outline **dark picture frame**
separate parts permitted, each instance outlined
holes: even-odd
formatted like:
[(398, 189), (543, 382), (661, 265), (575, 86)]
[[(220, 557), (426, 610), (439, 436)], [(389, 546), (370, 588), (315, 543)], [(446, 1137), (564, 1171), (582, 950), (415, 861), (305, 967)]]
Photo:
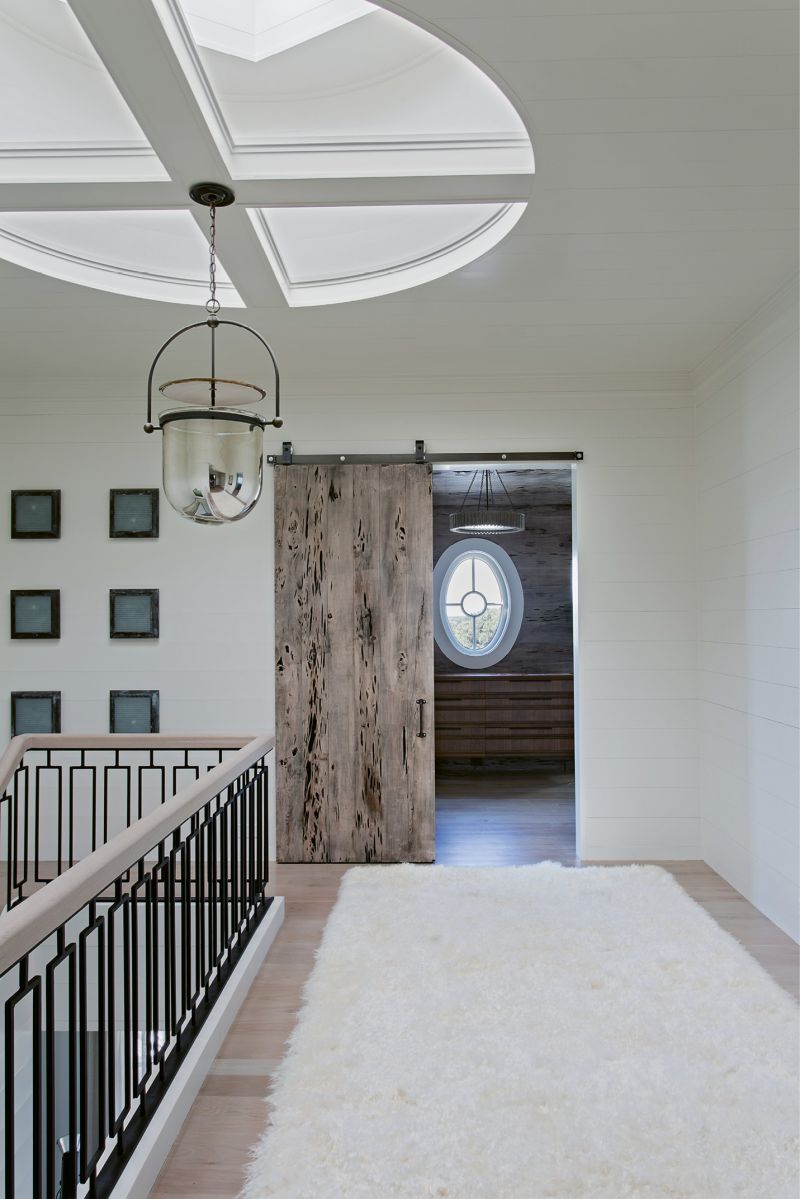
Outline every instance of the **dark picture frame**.
[[(159, 590), (155, 588), (148, 589), (109, 589), (109, 629), (111, 639), (157, 639), (159, 635)], [(125, 604), (125, 599), (144, 597), (150, 601), (142, 621), (133, 609), (133, 605)]]
[[(160, 716), (160, 694), (158, 690), (111, 690), (109, 694), (109, 729), (110, 733), (125, 732), (144, 732), (155, 733), (159, 732)], [(140, 728), (120, 727), (124, 722), (121, 709), (123, 700), (145, 700), (150, 709), (145, 708), (147, 728)]]
[[(40, 489), (11, 490), (11, 539), (61, 539), (61, 490)], [(48, 505), (45, 500), (49, 501), (49, 512), (47, 511)]]
[[(10, 635), (12, 639), (59, 639), (61, 634), (60, 617), (60, 591), (56, 589), (27, 589), (23, 590), (10, 590)], [(50, 600), (50, 622), (48, 629), (32, 631), (24, 627), (24, 601), (48, 596)]]
[(41, 732), (61, 733), (61, 691), (11, 691), (11, 736), (15, 736), (32, 731), (21, 726), (25, 723), (22, 709), (26, 704), (30, 708), (30, 701), (41, 701), (41, 711), (49, 713), (49, 727), (35, 730)]
[(157, 488), (129, 488), (127, 489), (110, 489), (109, 498), (109, 537), (113, 539), (148, 538), (159, 538), (159, 492)]

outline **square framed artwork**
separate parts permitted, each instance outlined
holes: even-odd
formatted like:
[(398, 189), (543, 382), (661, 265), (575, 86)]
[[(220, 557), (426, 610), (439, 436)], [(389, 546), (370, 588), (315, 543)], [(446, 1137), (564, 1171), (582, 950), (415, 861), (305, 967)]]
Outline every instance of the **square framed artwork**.
[(61, 490), (11, 490), (11, 539), (59, 539), (61, 534)]
[(10, 595), (10, 634), (12, 639), (60, 639), (60, 590), (11, 590)]
[(134, 690), (130, 691), (110, 691), (110, 721), (109, 728), (111, 733), (155, 733), (159, 731), (159, 690)]
[(137, 638), (154, 639), (159, 638), (159, 589), (110, 589), (109, 594), (110, 622), (110, 638), (115, 639)]
[(159, 538), (159, 494), (158, 489), (110, 489), (109, 523), (109, 537), (114, 538)]
[(11, 693), (11, 736), (27, 733), (59, 733), (61, 729), (61, 691), (26, 691)]

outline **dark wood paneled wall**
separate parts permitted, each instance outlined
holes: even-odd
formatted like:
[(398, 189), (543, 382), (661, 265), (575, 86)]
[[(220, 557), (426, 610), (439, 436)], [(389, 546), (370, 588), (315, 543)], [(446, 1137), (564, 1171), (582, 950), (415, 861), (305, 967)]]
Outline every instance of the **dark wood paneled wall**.
[(533, 675), (464, 672), (437, 675), (435, 682), (436, 706), (436, 759), (459, 758), (500, 758), (519, 757), (571, 759), (574, 752), (573, 677), (565, 674)]
[[(569, 469), (500, 469), (514, 505), (526, 512), (526, 532), (495, 539), (513, 560), (520, 575), (525, 597), (525, 614), (519, 637), (509, 654), (491, 669), (495, 671), (523, 674), (571, 673), (573, 668), (571, 574), (571, 473)], [(433, 541), (435, 562), (447, 546), (464, 539), (449, 532), (449, 513), (459, 507), (473, 471), (455, 470), (435, 470), (433, 477)], [(435, 674), (459, 673), (461, 669), (449, 660), (436, 645), (435, 652)]]

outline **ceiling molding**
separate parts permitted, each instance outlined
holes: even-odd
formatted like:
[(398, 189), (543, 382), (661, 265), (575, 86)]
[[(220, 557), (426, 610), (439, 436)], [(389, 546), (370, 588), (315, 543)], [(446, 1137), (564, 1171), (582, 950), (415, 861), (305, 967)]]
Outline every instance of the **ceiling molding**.
[(364, 136), (350, 136), (345, 139), (332, 136), (275, 138), (271, 140), (241, 140), (233, 145), (233, 153), (296, 154), (327, 153), (378, 153), (395, 151), (444, 153), (452, 151), (521, 150), (527, 152), (531, 146), (526, 135), (483, 133), (477, 132), (454, 135), (385, 135), (379, 138)]
[[(287, 301), (293, 308), (342, 303), (390, 295), (446, 275), (465, 266), (480, 257), (501, 240), (518, 221), (525, 209), (525, 203), (494, 204), (494, 210), (480, 223), (453, 240), (415, 257), (351, 274), (328, 275), (313, 279), (294, 279), (290, 274), (265, 212), (260, 209), (248, 209), (248, 214)], [(392, 280), (392, 286), (382, 285), (382, 281)]]
[(449, 256), (485, 234), (506, 217), (512, 208), (512, 204), (504, 204), (473, 230), (457, 239), (425, 254), (384, 267), (350, 274), (322, 276), (316, 279), (296, 280), (291, 278), (270, 229), (264, 213), (258, 209), (251, 214), (270, 245), (283, 282), (290, 291), (297, 292), (332, 286), (343, 286), (401, 274)]
[[(347, 289), (349, 300), (387, 292), (368, 285), (400, 277), (403, 289), (447, 272), (434, 271), (426, 277), (425, 268), (455, 255), (454, 270), (496, 243), (491, 234), (518, 209), (528, 200), (532, 183), (532, 150), (525, 133), (476, 130), (453, 134), (396, 134), (257, 138), (236, 143), (178, 0), (155, 0), (133, 5), (127, 0), (66, 0), (72, 12), (142, 134), (142, 140), (44, 142), (26, 146), (0, 143), (0, 162), (32, 163), (27, 172), (18, 166), (14, 183), (0, 187), (0, 211), (33, 212), (187, 209), (207, 238), (208, 212), (187, 202), (188, 188), (200, 178), (214, 178), (236, 191), (238, 203), (225, 213), (223, 257), (235, 291), (248, 306), (282, 303), (292, 294), (298, 303), (336, 303), (335, 288)], [(500, 206), (496, 216), (473, 233), (416, 260), (381, 269), (291, 283), (272, 239), (254, 226), (246, 209), (263, 208), (476, 203)], [(62, 252), (30, 239), (6, 235), (5, 242), (32, 256), (28, 262), (12, 255), (12, 262), (46, 272), (47, 260), (63, 264), (56, 277), (64, 278), (64, 264), (76, 267), (75, 283), (91, 285), (90, 272), (166, 287), (165, 276)], [(96, 164), (126, 161), (133, 180), (74, 180), (77, 173), (110, 175)], [(322, 155), (321, 171), (334, 166), (333, 178), (313, 179), (308, 159)], [(157, 163), (164, 178), (142, 187), (149, 162)], [(487, 245), (467, 258), (462, 251), (483, 236)], [(69, 164), (72, 180), (58, 180), (57, 161)], [(470, 171), (470, 155), (482, 156), (487, 170)], [(176, 277), (173, 286), (178, 291), (196, 284)], [(387, 174), (368, 173), (370, 159)], [(409, 282), (413, 271), (421, 271), (420, 279)], [(266, 177), (260, 180), (260, 157)]]
[(9, 142), (0, 142), (0, 159), (11, 158), (17, 159), (36, 158), (98, 158), (143, 157), (158, 160), (151, 147), (146, 142), (138, 143), (105, 143), (88, 141), (84, 142), (59, 142), (28, 144)]
[(771, 325), (785, 313), (798, 306), (798, 291), (800, 284), (800, 276), (796, 273), (745, 321), (730, 334), (705, 358), (691, 371), (691, 385), (696, 391), (703, 387), (716, 375), (727, 367), (731, 367), (737, 356), (747, 352), (754, 342), (769, 329)]
[[(174, 274), (165, 274), (140, 268), (135, 268), (116, 263), (111, 263), (95, 258), (59, 248), (4, 228), (0, 224), (0, 242), (10, 243), (30, 253), (72, 265), (81, 270), (138, 280), (145, 284), (174, 288), (181, 287), (198, 292), (198, 299), (208, 291), (208, 279)], [(235, 307), (241, 306), (233, 283), (221, 279), (217, 283), (217, 290), (227, 297), (227, 305)], [(24, 261), (11, 259), (30, 269), (37, 269)], [(65, 279), (68, 283), (77, 281), (54, 273), (52, 277)], [(192, 302), (188, 296), (183, 302)]]

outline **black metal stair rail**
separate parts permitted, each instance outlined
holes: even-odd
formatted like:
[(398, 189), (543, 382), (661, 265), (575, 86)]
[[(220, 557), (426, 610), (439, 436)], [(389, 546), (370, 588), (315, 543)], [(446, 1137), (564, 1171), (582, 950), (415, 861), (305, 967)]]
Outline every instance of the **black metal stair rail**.
[[(4, 1010), (4, 1166), (6, 1199), (108, 1196), (272, 900), (266, 894), (269, 854), (267, 812), (269, 743), (261, 738), (232, 757), (225, 746), (201, 751), (171, 746), (163, 737), (155, 748), (35, 749), (24, 756), (0, 801), (0, 833), (8, 850), (7, 913), (0, 917), (0, 997)], [(9, 966), (8, 958), (26, 913), (44, 909), (43, 875), (58, 879), (45, 889), (51, 896), (70, 893), (71, 874), (83, 873), (97, 859), (97, 890), (88, 896), (85, 880), (77, 908), (67, 903), (51, 928)], [(131, 834), (142, 825), (133, 856), (123, 861), (116, 849), (127, 834), (108, 839), (110, 806), (122, 807)], [(73, 849), (82, 819), (94, 850), (72, 873)], [(52, 808), (47, 819), (38, 794), (40, 771), (50, 771)], [(59, 851), (48, 872), (43, 859), (48, 830)], [(166, 784), (187, 776), (197, 781), (172, 798)], [(112, 795), (108, 782), (119, 770), (126, 788)], [(142, 782), (147, 776), (161, 782), (148, 792)], [(142, 840), (150, 827), (159, 831), (152, 843)], [(143, 796), (154, 809), (142, 815)], [(11, 942), (2, 935), (14, 924)]]

